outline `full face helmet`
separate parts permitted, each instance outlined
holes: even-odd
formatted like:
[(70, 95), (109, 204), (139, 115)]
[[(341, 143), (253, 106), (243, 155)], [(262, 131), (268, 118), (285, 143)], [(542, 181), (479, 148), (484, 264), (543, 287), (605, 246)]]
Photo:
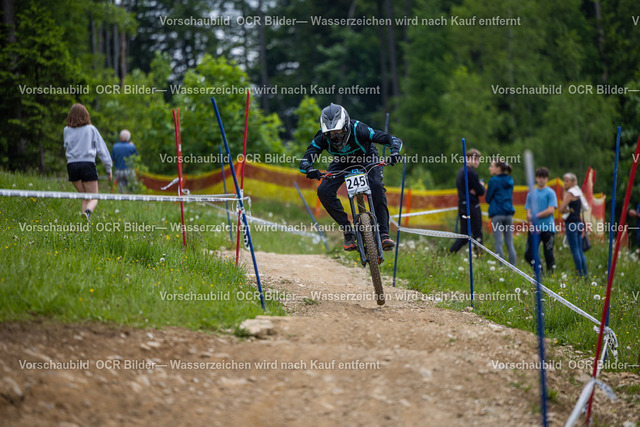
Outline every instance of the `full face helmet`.
[(351, 133), (351, 127), (350, 118), (347, 112), (342, 106), (332, 103), (322, 110), (320, 121), (322, 131), (325, 137), (335, 149), (342, 150), (347, 143)]

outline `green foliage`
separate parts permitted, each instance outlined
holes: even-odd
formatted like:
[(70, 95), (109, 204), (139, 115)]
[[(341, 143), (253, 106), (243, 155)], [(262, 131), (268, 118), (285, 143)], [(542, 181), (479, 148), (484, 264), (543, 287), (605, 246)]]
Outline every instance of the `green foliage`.
[[(180, 106), (182, 137), (184, 154), (203, 155), (218, 152), (218, 146), (223, 143), (222, 138), (211, 102), (211, 95), (206, 93), (207, 89), (222, 92), (214, 95), (222, 119), (227, 140), (232, 153), (242, 153), (245, 117), (246, 93), (250, 86), (248, 76), (234, 63), (230, 63), (224, 58), (215, 58), (206, 54), (198, 66), (186, 73), (184, 85), (180, 89), (176, 86), (172, 86), (172, 91), (178, 92), (174, 97), (175, 104)], [(249, 110), (248, 139), (251, 153), (258, 154), (270, 153), (281, 154), (285, 151), (278, 134), (282, 123), (276, 114), (266, 115), (253, 103)], [(189, 165), (188, 173), (211, 170), (212, 164), (194, 165)], [(172, 153), (171, 146), (160, 147), (161, 152)], [(175, 169), (175, 165), (169, 165), (171, 169)], [(201, 89), (204, 93), (197, 93)]]
[(166, 153), (175, 157), (175, 141), (173, 121), (170, 104), (166, 103), (161, 92), (139, 93), (142, 89), (165, 88), (170, 69), (170, 61), (167, 55), (157, 54), (152, 64), (150, 73), (146, 74), (139, 70), (135, 70), (126, 76), (125, 87), (134, 88), (139, 91), (135, 93), (126, 93), (112, 77), (110, 81), (105, 77), (95, 80), (96, 85), (109, 81), (115, 86), (121, 89), (120, 93), (97, 95), (93, 98), (88, 99), (90, 104), (97, 104), (98, 108), (91, 113), (95, 115), (94, 123), (101, 131), (109, 146), (116, 142), (121, 129), (128, 129), (132, 135), (132, 140), (136, 145), (142, 162), (154, 172), (167, 172), (176, 173), (175, 163), (162, 163), (160, 153)]
[[(589, 165), (597, 169), (596, 191), (610, 191), (613, 166), (611, 150), (617, 124), (626, 122), (622, 145), (631, 144), (640, 124), (633, 97), (569, 94), (569, 85), (596, 85), (605, 83), (624, 85), (634, 89), (636, 83), (627, 81), (638, 70), (635, 64), (610, 72), (611, 80), (606, 81), (608, 64), (628, 57), (622, 46), (634, 49), (628, 42), (637, 36), (631, 34), (630, 2), (603, 5), (603, 18), (598, 20), (591, 4), (587, 7), (579, 0), (563, 2), (520, 2), (475, 0), (430, 2), (418, 0), (413, 11), (423, 17), (452, 16), (485, 18), (490, 17), (521, 18), (521, 24), (491, 27), (454, 25), (410, 28), (408, 74), (403, 86), (407, 100), (400, 108), (403, 113), (399, 119), (408, 134), (407, 150), (423, 154), (461, 153), (461, 137), (485, 154), (516, 155), (527, 149), (533, 150), (536, 165), (546, 165), (554, 176), (571, 170), (582, 176)], [(447, 188), (453, 185), (453, 173), (458, 165), (448, 164), (411, 166), (430, 169), (438, 187)], [(544, 85), (560, 88), (561, 94), (542, 95), (501, 93), (500, 88), (538, 88)], [(524, 182), (523, 164), (515, 164), (513, 174), (516, 182)], [(613, 19), (614, 11), (624, 10), (628, 20)], [(616, 25), (623, 29), (624, 37), (614, 34)], [(604, 28), (604, 39), (599, 40), (598, 28)]]
[(300, 103), (294, 113), (298, 117), (297, 125), (293, 133), (293, 140), (287, 147), (288, 152), (293, 156), (300, 157), (306, 150), (308, 146), (319, 130), (319, 119), (321, 110), (317, 103), (316, 98), (305, 96)]
[(34, 5), (16, 15), (18, 24), (15, 32), (16, 42), (8, 44), (1, 52), (2, 62), (0, 77), (0, 84), (4, 89), (1, 119), (3, 132), (0, 138), (1, 159), (13, 168), (39, 167), (43, 172), (47, 165), (45, 151), (60, 152), (60, 138), (66, 114), (65, 110), (71, 105), (73, 96), (63, 93), (58, 93), (57, 88), (61, 86), (73, 86), (77, 81), (78, 67), (69, 54), (61, 28), (56, 26), (48, 11)]

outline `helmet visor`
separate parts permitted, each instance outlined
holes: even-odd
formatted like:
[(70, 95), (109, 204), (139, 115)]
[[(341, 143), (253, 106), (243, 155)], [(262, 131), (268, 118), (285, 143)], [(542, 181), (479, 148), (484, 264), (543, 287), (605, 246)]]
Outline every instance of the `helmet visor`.
[(342, 129), (329, 131), (324, 133), (325, 136), (331, 143), (336, 144), (340, 144), (344, 139), (346, 135), (346, 131), (343, 127)]

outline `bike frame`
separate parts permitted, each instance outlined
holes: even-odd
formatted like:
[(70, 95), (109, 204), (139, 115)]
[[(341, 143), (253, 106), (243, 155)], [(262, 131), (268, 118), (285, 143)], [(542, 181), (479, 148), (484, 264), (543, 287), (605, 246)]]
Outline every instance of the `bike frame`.
[[(383, 160), (378, 163), (369, 166), (355, 165), (351, 171), (343, 170), (336, 173), (325, 173), (321, 176), (328, 178), (333, 178), (339, 175), (345, 174), (344, 180), (347, 185), (347, 193), (349, 198), (359, 255), (363, 268), (369, 263), (374, 290), (378, 305), (384, 305), (385, 300), (379, 265), (384, 261), (383, 251), (379, 229), (379, 225), (375, 214), (371, 190), (369, 184), (369, 172), (375, 167), (387, 165)], [(368, 229), (363, 229), (363, 223)]]
[[(366, 253), (361, 233), (360, 218), (363, 214), (369, 214), (372, 218), (372, 224), (375, 224), (375, 231), (374, 235), (378, 249), (378, 264), (382, 263), (384, 258), (379, 230), (379, 225), (375, 213), (372, 200), (372, 194), (369, 187), (367, 190), (359, 191), (349, 197), (358, 248), (359, 253), (362, 265), (365, 266), (367, 262), (371, 262)], [(365, 168), (361, 169), (357, 168), (352, 170), (349, 174), (345, 176), (345, 179), (350, 176), (359, 174), (364, 172), (367, 176), (367, 184), (368, 182), (368, 172)], [(375, 166), (383, 166), (385, 163), (380, 163)]]

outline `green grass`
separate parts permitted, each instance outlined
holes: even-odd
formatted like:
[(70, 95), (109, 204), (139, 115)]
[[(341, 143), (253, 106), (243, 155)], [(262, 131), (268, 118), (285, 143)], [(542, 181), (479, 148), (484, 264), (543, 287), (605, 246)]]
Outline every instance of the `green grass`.
[[(441, 306), (461, 311), (470, 304), (468, 251), (466, 246), (455, 256), (445, 255), (451, 240), (420, 237), (403, 233), (400, 240), (405, 243), (399, 252), (398, 277), (405, 280), (408, 287), (428, 295)], [(475, 312), (498, 323), (533, 332), (537, 332), (534, 286), (487, 255), (473, 259)], [(619, 369), (639, 373), (640, 369), (629, 365), (640, 365), (640, 285), (638, 281), (639, 260), (623, 248), (618, 260), (610, 308), (610, 325), (616, 334), (619, 342), (619, 363), (628, 365)], [(557, 239), (555, 245), (556, 273), (543, 275), (542, 284), (598, 319), (601, 318), (606, 289), (606, 272), (608, 256), (608, 244), (594, 241), (593, 248), (586, 254), (590, 279), (576, 279), (573, 260), (569, 249), (562, 247), (561, 239)], [(594, 324), (543, 293), (545, 335), (556, 345), (570, 345), (593, 356), (598, 336), (593, 330)], [(523, 259), (526, 236), (521, 234), (514, 239), (518, 257), (518, 268), (531, 276), (532, 270)], [(389, 255), (382, 267), (383, 274), (393, 276), (393, 256)], [(485, 232), (487, 248), (494, 249), (493, 241), (489, 234)]]
[[(177, 203), (99, 202), (89, 227), (81, 216), (79, 200), (67, 200), (2, 197), (0, 201), (0, 299), (4, 302), (0, 308), (0, 321), (24, 320), (36, 317), (50, 317), (71, 322), (90, 320), (140, 326), (158, 327), (171, 325), (197, 329), (220, 330), (234, 329), (242, 320), (262, 314), (259, 299), (247, 283), (246, 272), (235, 267), (231, 260), (214, 256), (209, 252), (219, 248), (229, 236), (222, 233), (188, 233), (188, 251), (183, 251), (179, 209)], [(70, 183), (63, 180), (0, 172), (0, 188), (74, 191)], [(200, 215), (209, 211), (208, 207), (186, 204), (187, 223), (208, 224)], [(284, 311), (278, 301), (266, 300), (268, 314), (283, 315)], [(61, 231), (50, 228), (71, 225), (84, 230)], [(109, 192), (109, 188), (103, 183), (100, 192)], [(142, 224), (153, 229), (140, 231)]]

